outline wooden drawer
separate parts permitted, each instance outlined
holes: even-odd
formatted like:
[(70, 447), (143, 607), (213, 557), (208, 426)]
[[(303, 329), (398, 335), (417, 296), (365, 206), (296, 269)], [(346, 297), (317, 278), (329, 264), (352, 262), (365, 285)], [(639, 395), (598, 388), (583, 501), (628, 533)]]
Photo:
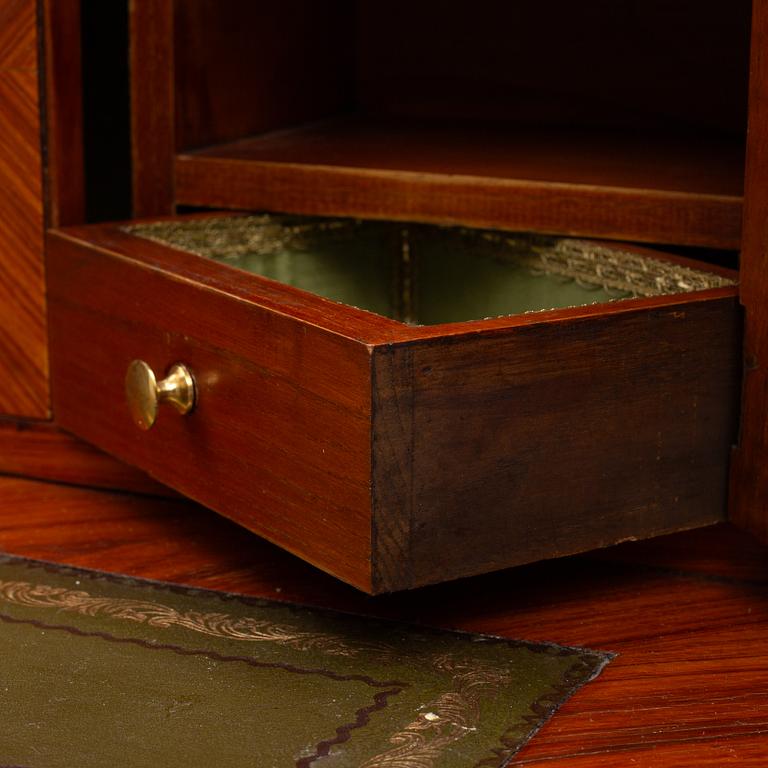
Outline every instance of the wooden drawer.
[[(729, 451), (735, 439), (740, 378), (741, 324), (736, 285), (462, 322), (413, 325), (343, 304), (126, 231), (119, 225), (94, 225), (50, 233), (47, 264), (53, 403), (60, 425), (361, 589), (373, 593), (404, 589), (724, 519)], [(186, 364), (196, 379), (196, 406), (187, 416), (162, 410), (153, 429), (142, 432), (130, 419), (124, 396), (125, 371), (134, 359), (143, 359), (161, 376), (176, 361)], [(683, 261), (651, 254), (650, 258), (685, 269)], [(623, 246), (618, 253), (649, 255)]]

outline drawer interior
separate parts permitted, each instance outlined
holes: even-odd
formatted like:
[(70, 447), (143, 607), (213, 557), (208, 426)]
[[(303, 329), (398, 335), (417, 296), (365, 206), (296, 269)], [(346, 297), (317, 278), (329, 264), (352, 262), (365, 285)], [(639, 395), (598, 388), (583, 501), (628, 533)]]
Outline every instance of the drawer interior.
[(128, 233), (203, 256), (311, 293), (412, 325), (430, 325), (475, 320), (642, 297), (676, 294), (734, 285), (734, 280), (724, 273), (632, 248), (580, 240), (455, 227), (269, 215), (181, 219), (126, 226)]

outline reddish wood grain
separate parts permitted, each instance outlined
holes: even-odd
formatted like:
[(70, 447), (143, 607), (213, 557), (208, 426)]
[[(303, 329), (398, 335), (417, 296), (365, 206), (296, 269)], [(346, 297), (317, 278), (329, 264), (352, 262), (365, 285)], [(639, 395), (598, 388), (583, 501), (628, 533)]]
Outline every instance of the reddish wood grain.
[[(583, 556), (529, 566), (394, 596), (369, 598), (211, 513), (184, 501), (158, 500), (0, 478), (0, 548), (11, 553), (201, 587), (211, 587), (466, 630), (609, 649), (620, 653), (601, 675), (571, 698), (518, 755), (512, 765), (554, 768), (624, 768), (635, 765), (650, 768), (729, 765), (762, 766), (768, 761), (768, 684), (766, 677), (768, 638), (768, 567), (764, 550), (748, 537), (724, 526), (611, 549), (611, 563)], [(749, 579), (736, 577), (742, 558), (754, 563)], [(692, 557), (700, 564), (694, 571), (687, 569)], [(717, 564), (711, 571), (702, 566), (707, 559)], [(689, 554), (675, 560), (672, 551)]]
[(697, 139), (657, 136), (636, 137), (597, 132), (582, 134), (568, 130), (521, 133), (511, 129), (351, 119), (330, 122), (291, 131), (284, 131), (181, 155), (176, 162), (176, 196), (181, 204), (449, 223), (650, 242), (737, 248), (740, 235), (743, 154), (739, 142), (708, 142)]
[(228, 141), (252, 134), (313, 120), (353, 108), (355, 84), (356, 13), (351, 0), (328, 0), (321, 4), (308, 0), (283, 0), (279, 3), (254, 3), (250, 0), (186, 0), (175, 4), (175, 49), (176, 147), (184, 150)]
[(763, 0), (755, 0), (753, 14), (753, 34), (746, 186), (746, 201), (744, 215), (744, 234), (741, 259), (741, 300), (745, 307), (744, 382), (740, 441), (734, 456), (732, 483), (732, 516), (737, 523), (753, 531), (768, 542), (768, 433), (766, 418), (768, 411), (768, 232), (768, 93), (768, 3)]
[(59, 430), (51, 422), (36, 422), (16, 420), (0, 420), (0, 474), (14, 475), (69, 484), (117, 490), (124, 490), (160, 496), (176, 496), (172, 490), (154, 481), (143, 473), (118, 461), (76, 438)]
[[(59, 424), (365, 590), (381, 592), (420, 585), (720, 520), (724, 514), (726, 466), (735, 431), (740, 326), (734, 287), (442, 326), (412, 327), (128, 234), (112, 224), (51, 234), (48, 265), (55, 403)], [(183, 360), (198, 378), (199, 407), (186, 419), (167, 414), (148, 435), (129, 422), (123, 399), (123, 377), (131, 359), (146, 359), (161, 376), (174, 361)], [(473, 507), (474, 523), (466, 522), (466, 508)], [(189, 471), (205, 465), (205, 475)]]
[(0, 69), (37, 70), (36, 25), (36, 5), (34, 0), (3, 0), (0, 4)]
[(39, 113), (36, 14), (35, 0), (1, 0), (0, 6), (0, 135), (0, 278), (0, 413), (45, 418), (49, 415), (48, 370), (46, 342), (43, 260), (42, 256), (43, 206), (41, 128)]
[(138, 217), (171, 213), (174, 209), (173, 157), (175, 148), (174, 135), (174, 28), (172, 0), (146, 0), (142, 2), (132, 2), (129, 6), (132, 181), (133, 215)]
[(671, 573), (677, 570), (705, 574), (726, 580), (730, 579), (756, 583), (768, 581), (768, 561), (765, 548), (752, 541), (745, 547), (745, 534), (732, 526), (721, 526), (719, 537), (713, 537), (710, 527), (688, 532), (683, 536), (667, 536), (644, 542), (636, 542), (630, 547), (613, 547), (594, 553), (592, 557), (611, 562), (619, 557), (621, 562), (667, 569)]
[[(155, 270), (167, 271), (175, 276), (178, 282), (204, 284), (213, 290), (233, 297), (239, 301), (256, 303), (274, 312), (293, 316), (311, 325), (321, 326), (345, 338), (373, 343), (393, 340), (396, 333), (401, 334), (407, 329), (401, 323), (354, 307), (343, 305), (292, 287), (189, 252), (179, 250), (130, 234), (117, 223), (68, 228), (52, 235), (57, 240), (66, 240), (105, 254), (116, 254), (123, 260), (140, 262)], [(205, 213), (191, 218), (210, 218), (213, 214)]]
[[(125, 228), (136, 222), (129, 221), (67, 228), (55, 234), (55, 238), (69, 240), (106, 254), (112, 254), (176, 274), (180, 281), (199, 282), (242, 300), (256, 302), (268, 309), (289, 314), (313, 325), (320, 325), (344, 337), (371, 344), (424, 340), (490, 332), (542, 323), (561, 323), (575, 321), (593, 316), (596, 310), (591, 305), (457, 323), (438, 324), (427, 326), (409, 326), (395, 320), (321, 297), (231, 266), (227, 264), (132, 235)], [(674, 306), (684, 307), (690, 303), (736, 297), (737, 291), (735, 285), (698, 292), (623, 300), (600, 305), (599, 312), (602, 316)], [(690, 268), (703, 269), (736, 280), (736, 272), (647, 248), (621, 243), (618, 248)], [(212, 218), (232, 213), (209, 212), (183, 216), (185, 220)], [(151, 220), (172, 222), (176, 217), (170, 216)]]
[[(153, 477), (218, 510), (363, 589), (370, 589), (370, 357), (366, 345), (294, 318), (285, 306), (277, 312), (259, 305), (257, 296), (243, 301), (202, 282), (84, 247), (65, 237), (54, 236), (49, 240), (48, 265), (52, 366), (55, 371), (54, 404), (59, 424), (120, 458), (147, 470)], [(124, 374), (133, 359), (144, 359), (161, 377), (172, 363), (183, 360), (195, 375), (198, 404), (185, 419), (172, 412), (162, 413), (151, 433), (139, 430), (130, 420), (124, 397)]]
[(595, 130), (588, 132), (562, 128), (519, 129), (491, 124), (468, 125), (460, 122), (400, 121), (393, 119), (351, 116), (334, 119), (245, 139), (197, 151), (190, 156), (290, 165), (325, 166), (338, 169), (462, 176), (479, 180), (514, 180), (537, 181), (602, 188), (604, 195), (613, 187), (624, 190), (674, 192), (695, 196), (740, 198), (743, 192), (743, 145), (738, 139), (680, 136), (675, 134), (651, 133), (645, 135)]
[(44, 108), (46, 128), (46, 159), (45, 168), (47, 225), (54, 227), (83, 223), (85, 218), (81, 49), (80, 18), (80, 0), (45, 0), (43, 4), (44, 45), (45, 68)]

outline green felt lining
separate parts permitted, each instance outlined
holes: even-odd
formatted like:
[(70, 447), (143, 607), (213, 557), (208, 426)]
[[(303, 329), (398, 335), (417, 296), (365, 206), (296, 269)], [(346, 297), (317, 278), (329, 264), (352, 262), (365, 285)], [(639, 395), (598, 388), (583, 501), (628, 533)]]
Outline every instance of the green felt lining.
[(340, 302), (411, 324), (424, 325), (471, 320), (603, 302), (634, 297), (694, 291), (733, 283), (720, 275), (611, 246), (570, 239), (413, 224), (316, 219), (269, 215), (174, 220), (126, 227), (131, 233), (223, 262), (252, 273)]

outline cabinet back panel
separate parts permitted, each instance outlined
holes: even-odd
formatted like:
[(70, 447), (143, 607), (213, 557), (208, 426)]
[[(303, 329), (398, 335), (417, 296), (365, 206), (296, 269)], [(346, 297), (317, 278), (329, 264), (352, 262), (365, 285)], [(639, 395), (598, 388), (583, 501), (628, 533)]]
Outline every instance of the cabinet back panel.
[(720, 2), (645, 0), (592, 0), (585, 2), (523, 0), (505, 3), (484, 0), (471, 4), (444, 4), (395, 2), (358, 4), (358, 92), (363, 109), (398, 115), (473, 120), (497, 120), (529, 125), (552, 124), (630, 128), (699, 128), (710, 131), (743, 134), (746, 126), (750, 6), (748, 1)]
[(698, 2), (691, 0), (616, 3), (609, 0), (496, 3), (485, 0), (468, 6), (403, 2), (377, 3), (341, 0), (319, 4), (301, 0), (272, 4), (232, 0), (187, 0), (175, 3), (176, 149), (187, 150), (355, 111), (377, 115), (522, 125), (560, 125), (638, 130), (691, 131), (743, 136), (746, 127), (750, 4), (747, 0)]
[(319, 3), (308, 0), (285, 0), (279, 3), (256, 3), (245, 0), (185, 0), (175, 3), (176, 140), (178, 149), (188, 149), (318, 119), (351, 108), (354, 96), (354, 3), (349, 0), (335, 0)]

